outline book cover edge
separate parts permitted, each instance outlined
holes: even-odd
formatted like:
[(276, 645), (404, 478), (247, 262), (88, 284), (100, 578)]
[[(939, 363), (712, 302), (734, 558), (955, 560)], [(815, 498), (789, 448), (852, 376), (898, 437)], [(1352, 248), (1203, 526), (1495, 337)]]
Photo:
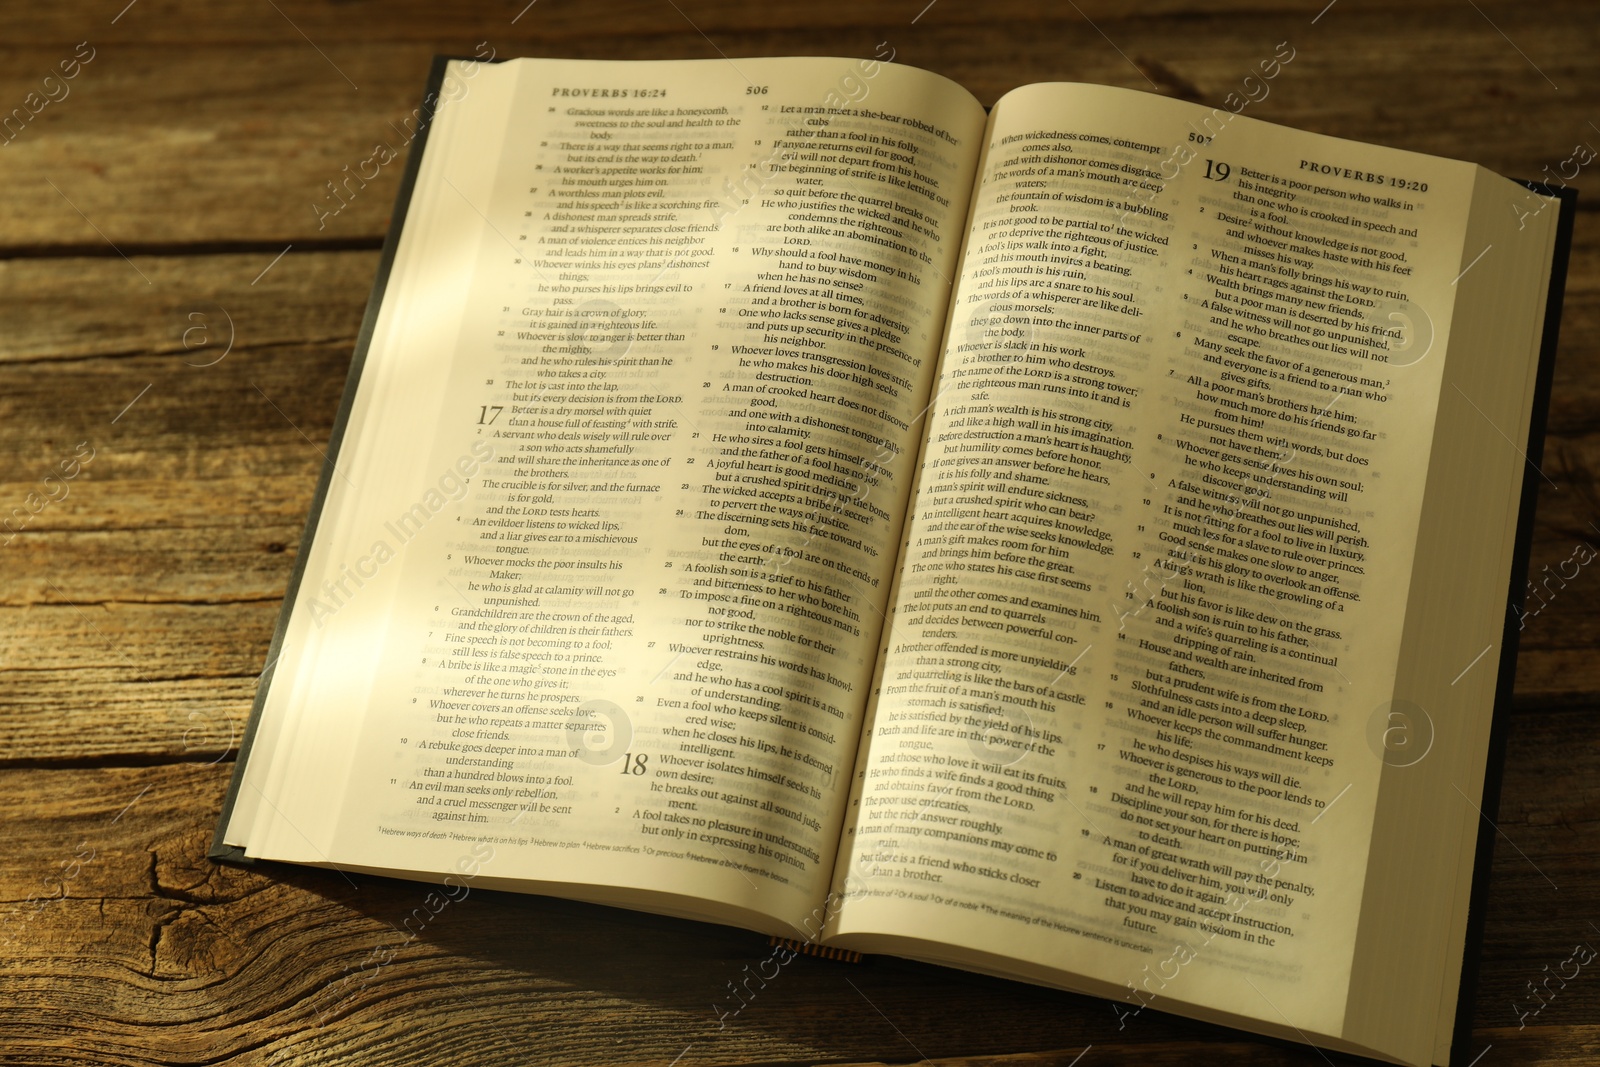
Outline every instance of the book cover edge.
[[(1508, 591), (1505, 621), (1476, 840), (1461, 973), (1449, 1059), (1451, 1067), (1468, 1067), (1484, 924), (1488, 895), (1521, 628), (1516, 609), (1527, 576), (1540, 479), (1524, 476)], [(1540, 347), (1539, 363), (1525, 449), (1526, 461), (1537, 470), (1542, 459), (1576, 211), (1577, 193), (1570, 188), (1553, 190), (1540, 182), (1522, 181), (1533, 192), (1558, 197), (1560, 205)]]

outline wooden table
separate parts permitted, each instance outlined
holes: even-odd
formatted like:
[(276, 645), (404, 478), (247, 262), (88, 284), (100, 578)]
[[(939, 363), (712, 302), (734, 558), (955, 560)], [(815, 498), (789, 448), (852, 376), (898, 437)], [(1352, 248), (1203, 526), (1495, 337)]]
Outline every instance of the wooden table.
[[(70, 90), (0, 133), (0, 513), (21, 505), (85, 441), (94, 457), (19, 533), (0, 532), (0, 1064), (798, 1063), (1319, 1064), (1323, 1056), (1147, 1011), (1121, 1031), (1108, 1003), (884, 958), (856, 966), (801, 957), (723, 1029), (711, 1007), (767, 950), (754, 934), (486, 890), (448, 908), (373, 979), (359, 968), (373, 950), (400, 945), (399, 924), (424, 895), (419, 885), (281, 866), (245, 871), (214, 866), (204, 856), (302, 530), (395, 191), (399, 167), (389, 166), (335, 217), (319, 217), (326, 184), (366, 158), (416, 106), (432, 53), (657, 58), (801, 54), (868, 56), (886, 40), (901, 60), (950, 75), (986, 101), (1031, 80), (1079, 80), (1131, 86), (1216, 104), (1281, 40), (1297, 53), (1252, 114), (1318, 131), (1476, 160), (1511, 176), (1536, 177), (1600, 138), (1600, 13), (1582, 0), (1523, 7), (1500, 0), (1427, 0), (1392, 10), (1365, 0), (1218, 0), (1203, 7), (1153, 0), (1135, 14), (1108, 0), (1049, 7), (1017, 0), (746, 4), (722, 0), (498, 0), (470, 5), (106, 0), (89, 5), (8, 4), (0, 15), (0, 113)], [(1511, 1003), (1583, 942), (1600, 947), (1600, 607), (1600, 564), (1570, 581), (1524, 630), (1471, 1052), (1485, 1065), (1600, 1061), (1600, 964), (1591, 965), (1521, 1029)], [(1583, 191), (1549, 426), (1532, 566), (1558, 565), (1582, 542), (1600, 546), (1600, 159), (1573, 182)], [(76, 58), (76, 77), (51, 88), (43, 78)]]

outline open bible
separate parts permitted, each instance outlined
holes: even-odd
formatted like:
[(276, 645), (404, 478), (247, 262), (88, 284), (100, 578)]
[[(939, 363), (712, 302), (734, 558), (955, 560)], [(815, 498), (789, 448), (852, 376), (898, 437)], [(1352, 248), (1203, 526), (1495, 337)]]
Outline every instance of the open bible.
[[(1470, 164), (1294, 131), (1243, 115), (1256, 94), (1213, 108), (1092, 84), (1028, 85), (986, 108), (952, 81), (887, 61), (878, 59), (437, 62), (324, 471), (212, 853), (221, 860), (271, 859), (436, 881), (443, 899), (471, 883), (715, 921), (850, 950), (901, 955), (1103, 996), (1120, 1018), (1149, 1007), (1402, 1063), (1448, 1061), (1486, 804), (1492, 813), (1495, 706), (1508, 698), (1521, 585), (1571, 205)], [(1245, 85), (1274, 78), (1294, 53), (1284, 45)]]

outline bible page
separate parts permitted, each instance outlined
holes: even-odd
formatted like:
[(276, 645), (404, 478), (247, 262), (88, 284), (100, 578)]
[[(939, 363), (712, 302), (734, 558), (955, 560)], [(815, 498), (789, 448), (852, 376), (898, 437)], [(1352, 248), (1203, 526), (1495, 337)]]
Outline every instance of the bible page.
[[(290, 755), (261, 805), (250, 851), (364, 869), (452, 872), (466, 861), (482, 884), (572, 895), (792, 933), (826, 890), (932, 372), (985, 117), (977, 101), (945, 79), (888, 63), (881, 58), (613, 63), (527, 59), (474, 69), (471, 91), (442, 107), (420, 177), (373, 351), (410, 369), (377, 382), (349, 469), (379, 466), (392, 446), (410, 469), (379, 497), (336, 479), (331, 497), (350, 546), (307, 574), (295, 618), (306, 644), (342, 653), (286, 659), (278, 680), (304, 704)], [(318, 824), (329, 781), (343, 784), (331, 835), (298, 832)]]
[(912, 954), (1110, 995), (1123, 1022), (1147, 1007), (1185, 1011), (1283, 1033), (1340, 1034), (1423, 486), (1474, 173), (1469, 165), (1306, 134), (1239, 115), (1251, 101), (1234, 93), (1220, 110), (1099, 86), (1037, 85), (1007, 94), (992, 115), (879, 678), (836, 886), (844, 899), (832, 929), (841, 945)]

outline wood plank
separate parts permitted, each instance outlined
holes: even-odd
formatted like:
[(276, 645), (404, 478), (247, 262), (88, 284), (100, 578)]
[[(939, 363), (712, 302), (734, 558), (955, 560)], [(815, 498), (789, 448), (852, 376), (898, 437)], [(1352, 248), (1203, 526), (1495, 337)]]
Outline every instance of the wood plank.
[[(479, 36), (511, 27), (530, 40), (596, 36), (592, 9), (578, 0), (543, 0), (532, 11), (510, 2), (484, 10), (445, 10), (423, 0), (401, 0), (383, 4), (354, 2), (333, 9), (307, 0), (281, 0), (278, 11), (248, 5), (217, 10), (200, 0), (167, 0), (157, 5), (146, 0), (138, 9), (140, 16), (110, 20), (123, 9), (120, 4), (107, 4), (103, 19), (50, 6), (9, 8), (0, 13), (0, 35), (19, 44), (40, 45), (79, 41), (87, 32), (116, 24), (119, 41), (168, 41), (177, 22), (197, 44), (213, 45), (248, 40), (266, 42), (303, 41), (303, 35), (323, 45), (371, 39), (385, 41), (429, 41), (457, 33)], [(798, 36), (814, 29), (818, 21), (859, 30), (910, 21), (946, 23), (1027, 22), (1041, 17), (1037, 7), (1026, 0), (995, 0), (980, 12), (958, 5), (933, 13), (915, 5), (845, 3), (827, 0), (807, 9), (753, 7), (738, 0), (694, 0), (679, 7), (707, 34), (763, 31)], [(1200, 23), (1229, 20), (1243, 13), (1266, 13), (1306, 23), (1317, 11), (1299, 0), (1214, 0), (1199, 11), (1192, 0), (1153, 0), (1139, 6), (1138, 17)], [(609, 10), (605, 31), (622, 38), (685, 27), (685, 17), (647, 3), (619, 3)], [(1125, 5), (1113, 0), (1078, 0), (1081, 16), (1103, 23), (1129, 15)], [(1367, 15), (1391, 11), (1383, 0), (1341, 0), (1339, 11)], [(1553, 0), (1539, 10), (1554, 17), (1584, 9), (1581, 0)], [(1433, 15), (1459, 7), (1451, 0), (1419, 0), (1408, 8)]]
[[(14, 458), (0, 482), (0, 518), (15, 525), (0, 532), (6, 566), (0, 577), (0, 702), (10, 728), (0, 746), (0, 760), (29, 762), (90, 758), (212, 760), (233, 749), (241, 735), (315, 487), (377, 254), (358, 252), (288, 256), (252, 286), (269, 256), (148, 257), (140, 268), (158, 284), (155, 295), (120, 258), (0, 262), (0, 319), (22, 327), (0, 339), (0, 449)], [(42, 481), (87, 440), (94, 456), (66, 483)], [(182, 336), (194, 323), (186, 309), (199, 309), (213, 334)], [(225, 344), (223, 308), (236, 326), (233, 348)], [(29, 493), (58, 498), (35, 515)]]
[(62, 605), (0, 610), (0, 708), (8, 727), (0, 741), (0, 765), (110, 758), (124, 763), (175, 760), (210, 762), (232, 757), (243, 735), (280, 603), (276, 598), (260, 602), (211, 605), (114, 603), (78, 606)]
[[(15, 460), (13, 479), (0, 484), (1, 515), (11, 564), (0, 584), (0, 603), (246, 600), (280, 596), (289, 564), (285, 549), (298, 541), (348, 367), (348, 344), (237, 349), (217, 366), (201, 369), (185, 366), (181, 354), (118, 357), (85, 363), (52, 361), (4, 371), (0, 437)], [(80, 457), (73, 479), (60, 479)], [(62, 397), (85, 397), (69, 407)]]
[(353, 345), (378, 262), (378, 251), (290, 253), (273, 262), (279, 249), (254, 254), (136, 256), (131, 264), (114, 255), (96, 258), (0, 259), (0, 320), (8, 325), (0, 335), (0, 364), (160, 355), (182, 356), (171, 365), (179, 376), (196, 373), (244, 351), (293, 344)]
[[(552, 0), (521, 19), (419, 17), (419, 22), (345, 8), (290, 5), (281, 19), (267, 5), (225, 18), (144, 4), (95, 37), (96, 54), (60, 103), (47, 105), (5, 146), (10, 194), (0, 206), (0, 229), (12, 251), (60, 246), (109, 254), (108, 241), (129, 251), (186, 242), (311, 243), (327, 239), (377, 239), (385, 228), (398, 180), (398, 164), (388, 165), (333, 218), (326, 184), (371, 156), (376, 142), (402, 147), (404, 121), (418, 104), (430, 56), (437, 51), (470, 55), (481, 41), (501, 55), (553, 54), (584, 58), (679, 58), (801, 53), (866, 57), (886, 39), (903, 62), (925, 65), (966, 85), (987, 104), (1017, 85), (1044, 80), (1081, 80), (1157, 90), (1218, 105), (1281, 40), (1290, 39), (1298, 54), (1249, 114), (1313, 130), (1445, 155), (1468, 154), (1502, 173), (1533, 176), (1568, 157), (1575, 142), (1597, 137), (1582, 117), (1595, 101), (1591, 70), (1600, 30), (1581, 4), (1541, 7), (1537, 20), (1499, 12), (1516, 45), (1468, 5), (1434, 5), (1404, 10), (1344, 2), (1313, 26), (1303, 10), (1250, 8), (1191, 18), (1091, 7), (1089, 21), (1070, 10), (1050, 15), (1015, 0), (992, 17), (989, 9), (944, 3), (913, 24), (906, 12), (836, 0), (777, 18), (729, 1), (684, 9), (638, 0), (609, 8), (603, 29), (576, 0)], [(12, 16), (25, 25), (0, 50), (0, 100), (17, 107), (86, 32), (81, 21), (43, 14)], [(1600, 188), (1592, 164), (1574, 183), (1592, 197)], [(188, 35), (192, 26), (211, 39), (201, 48)], [(1569, 106), (1546, 78), (1576, 95)], [(1406, 48), (1374, 47), (1373, 41), (1402, 41)]]
[[(886, 958), (855, 966), (799, 957), (762, 987), (753, 982), (746, 1007), (719, 1027), (716, 1005), (730, 1011), (728, 987), (769, 956), (761, 938), (739, 931), (560, 901), (472, 889), (463, 900), (429, 906), (421, 884), (281, 865), (244, 870), (213, 865), (203, 856), (230, 766), (223, 765), (12, 770), (0, 807), (8, 838), (8, 861), (0, 871), (0, 1003), (0, 1046), (34, 1063), (73, 1048), (102, 1062), (251, 1063), (347, 1057), (378, 1064), (413, 1062), (418, 1054), (472, 1063), (533, 1048), (552, 1063), (670, 1063), (687, 1048), (681, 1063), (909, 1062), (923, 1056), (960, 1062), (1052, 1063), (1039, 1049), (1061, 1049), (1066, 1063), (1087, 1044), (1115, 1062), (1178, 1063), (1231, 1057), (1253, 1065), (1322, 1063), (1315, 1051), (1257, 1041), (1151, 1010), (1118, 1029), (1116, 1014), (1102, 1001)], [(1525, 982), (1566, 957), (1600, 904), (1590, 859), (1600, 844), (1600, 751), (1577, 735), (1585, 720), (1553, 710), (1517, 716), (1499, 826), (1515, 846), (1496, 848), (1474, 1037), (1521, 1062), (1548, 1062), (1594, 1049), (1600, 983), (1575, 981), (1522, 1031), (1507, 1008)], [(1006, 1026), (975, 1028), (978, 1020), (1002, 1018)]]

